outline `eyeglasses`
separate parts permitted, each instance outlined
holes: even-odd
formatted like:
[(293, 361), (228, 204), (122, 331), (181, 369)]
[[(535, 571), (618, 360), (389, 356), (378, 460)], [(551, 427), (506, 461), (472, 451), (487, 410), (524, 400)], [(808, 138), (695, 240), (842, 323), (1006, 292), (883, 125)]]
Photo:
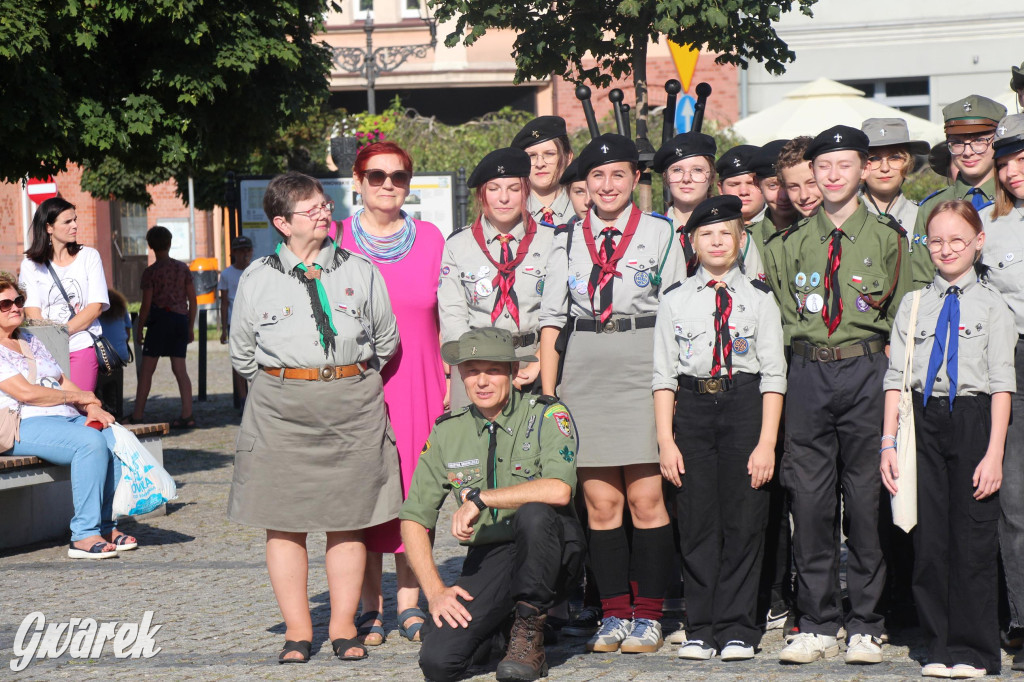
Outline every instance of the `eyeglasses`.
[(305, 211), (292, 211), (293, 214), (302, 215), (307, 217), (312, 220), (317, 220), (325, 215), (326, 212), (327, 217), (330, 217), (335, 207), (335, 203), (332, 201), (328, 201), (317, 206)]
[(964, 153), (966, 147), (969, 146), (973, 153), (978, 154), (982, 154), (987, 151), (995, 136), (981, 137), (968, 141), (948, 141), (947, 146), (952, 155), (960, 155)]
[(10, 311), (12, 307), (16, 306), (20, 309), (23, 309), (25, 304), (25, 297), (20, 295), (13, 299), (6, 299), (0, 300), (0, 313), (6, 313)]
[(966, 240), (958, 237), (949, 240), (945, 240), (939, 237), (927, 239), (927, 245), (930, 252), (935, 253), (942, 251), (943, 244), (947, 244), (953, 253), (959, 253), (963, 251), (974, 241), (976, 237)]
[(409, 171), (403, 170), (398, 170), (390, 173), (377, 169), (365, 170), (364, 177), (371, 187), (381, 187), (389, 177), (393, 186), (398, 188), (405, 189), (409, 188), (412, 175)]
[(547, 164), (553, 164), (557, 162), (559, 155), (557, 151), (547, 151), (540, 153), (528, 153), (531, 165), (536, 166), (541, 159)]
[(681, 182), (688, 174), (692, 182), (699, 183), (706, 181), (709, 177), (709, 172), (705, 169), (701, 167), (695, 167), (690, 169), (678, 168), (672, 168), (667, 173), (669, 182), (674, 183)]
[(867, 157), (867, 168), (873, 170), (879, 168), (883, 162), (887, 162), (890, 167), (894, 169), (900, 169), (906, 164), (907, 160), (906, 156), (899, 154), (892, 154), (882, 155), (871, 155)]

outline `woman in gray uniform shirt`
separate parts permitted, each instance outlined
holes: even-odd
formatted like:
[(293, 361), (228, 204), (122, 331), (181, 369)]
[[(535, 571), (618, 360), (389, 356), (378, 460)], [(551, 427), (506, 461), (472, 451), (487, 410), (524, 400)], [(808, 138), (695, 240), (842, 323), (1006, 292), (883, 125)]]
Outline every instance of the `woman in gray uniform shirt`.
[[(981, 261), (988, 268), (987, 281), (1002, 294), (1014, 315), (1018, 334), (1024, 338), (1024, 113), (1004, 117), (997, 127), (993, 144), (997, 177), (994, 206), (980, 211), (986, 238)], [(1000, 501), (999, 543), (1006, 579), (1010, 610), (1009, 639), (1020, 638), (1024, 633), (1024, 419), (1015, 419), (1010, 422), (1003, 466), (1003, 480)], [(1024, 340), (1019, 340), (1016, 345), (1015, 358), (1017, 385), (1024, 385)], [(1013, 415), (1024, 415), (1024, 392), (1018, 391), (1012, 395)], [(1024, 670), (1024, 651), (1017, 651), (1013, 661), (1013, 670)]]
[[(664, 503), (650, 393), (655, 318), (661, 290), (684, 275), (678, 249), (670, 248), (674, 235), (668, 221), (639, 212), (631, 197), (639, 178), (637, 149), (633, 142), (622, 136), (607, 133), (594, 139), (580, 155), (579, 177), (585, 177), (594, 206), (584, 219), (557, 235), (550, 258), (540, 320), (543, 393), (555, 394), (558, 371), (558, 353), (554, 348), (560, 329), (568, 323), (562, 381), (557, 390), (573, 413), (582, 440), (577, 465), (588, 513), (590, 563), (601, 599), (604, 618), (600, 629), (586, 644), (588, 651), (654, 652), (663, 644), (659, 619), (669, 575), (667, 557), (673, 550), (672, 533)], [(621, 518), (627, 501), (634, 526), (631, 548)], [(637, 583), (635, 598), (631, 600), (630, 580)]]
[(335, 654), (344, 661), (367, 657), (357, 638), (354, 618), (359, 599), (366, 552), (361, 530), (396, 518), (403, 498), (395, 439), (387, 419), (379, 368), (393, 356), (398, 344), (398, 331), (381, 274), (368, 260), (340, 248), (326, 236), (333, 208), (318, 180), (295, 172), (276, 177), (267, 187), (263, 209), (284, 238), (276, 253), (251, 264), (242, 276), (233, 307), (230, 342), (232, 365), (250, 384), (237, 444), (228, 515), (235, 522), (267, 529), (267, 567), (286, 626), (286, 642), (280, 662), (305, 662), (309, 658), (313, 631), (307, 596), (307, 532), (326, 532), (326, 571), (331, 594), (330, 636)]

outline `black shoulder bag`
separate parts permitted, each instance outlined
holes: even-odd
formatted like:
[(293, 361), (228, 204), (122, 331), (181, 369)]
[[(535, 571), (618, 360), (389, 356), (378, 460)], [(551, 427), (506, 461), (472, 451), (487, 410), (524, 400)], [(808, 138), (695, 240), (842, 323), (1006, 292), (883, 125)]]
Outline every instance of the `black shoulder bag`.
[[(109, 341), (103, 335), (98, 336), (87, 330), (86, 331), (93, 339), (93, 345), (96, 355), (99, 373), (103, 375), (109, 375), (117, 369), (126, 365)], [(74, 309), (69, 297), (61, 283), (60, 279), (53, 268), (50, 262), (46, 262), (47, 268), (57, 287), (68, 304), (71, 317), (74, 317)]]

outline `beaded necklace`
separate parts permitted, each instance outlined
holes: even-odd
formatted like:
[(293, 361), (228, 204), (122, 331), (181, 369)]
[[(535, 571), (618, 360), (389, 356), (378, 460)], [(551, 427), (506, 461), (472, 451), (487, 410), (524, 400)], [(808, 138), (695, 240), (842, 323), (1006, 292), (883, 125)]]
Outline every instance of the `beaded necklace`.
[(404, 258), (411, 249), (415, 240), (416, 230), (414, 222), (404, 211), (400, 212), (404, 220), (404, 225), (394, 233), (383, 237), (379, 237), (369, 233), (363, 228), (360, 222), (360, 216), (365, 209), (360, 208), (353, 216), (351, 225), (354, 239), (362, 251), (374, 261), (382, 263), (394, 263)]

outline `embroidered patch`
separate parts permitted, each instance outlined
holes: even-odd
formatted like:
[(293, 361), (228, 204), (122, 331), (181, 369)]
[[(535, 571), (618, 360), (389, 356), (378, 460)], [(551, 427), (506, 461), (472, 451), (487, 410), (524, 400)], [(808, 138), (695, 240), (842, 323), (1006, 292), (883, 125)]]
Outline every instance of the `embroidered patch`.
[(743, 337), (738, 337), (733, 340), (732, 348), (735, 353), (739, 355), (742, 355), (747, 353), (749, 349), (749, 344), (747, 338)]
[(634, 282), (638, 287), (643, 288), (647, 287), (650, 283), (650, 275), (645, 271), (637, 271), (634, 276)]
[(567, 447), (569, 446), (563, 446), (559, 451), (559, 453), (566, 462), (572, 463), (574, 459), (574, 452)]
[(535, 288), (538, 295), (542, 295), (543, 294), (544, 286), (544, 280), (540, 279), (537, 283)]
[(451, 469), (459, 469), (476, 466), (480, 464), (480, 460), (478, 459), (465, 460), (467, 461), (446, 463), (446, 468)]
[(557, 425), (559, 430), (565, 437), (572, 438), (572, 428), (570, 418), (567, 412), (563, 411), (554, 413), (553, 417)]
[(421, 451), (421, 455), (425, 454), (430, 448), (430, 442), (431, 441), (427, 440), (424, 445)]

